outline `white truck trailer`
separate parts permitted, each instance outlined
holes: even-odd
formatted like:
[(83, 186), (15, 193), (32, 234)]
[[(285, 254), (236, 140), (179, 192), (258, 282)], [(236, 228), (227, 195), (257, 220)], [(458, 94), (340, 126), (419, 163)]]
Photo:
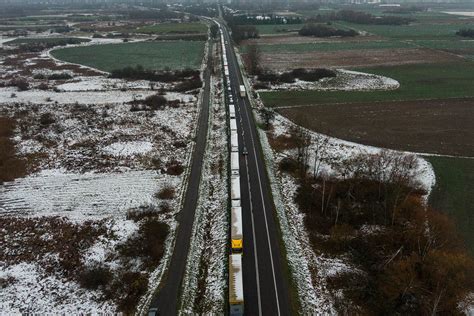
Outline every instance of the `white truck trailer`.
[(234, 176), (239, 176), (239, 153), (237, 152), (231, 152), (231, 175)]
[(236, 120), (235, 118), (231, 118), (230, 121), (230, 128), (231, 132), (237, 132), (237, 125)]
[(240, 92), (240, 95), (243, 99), (246, 95), (246, 90), (244, 85), (240, 85), (240, 90), (239, 88)]
[(238, 152), (239, 148), (238, 143), (238, 134), (235, 132), (231, 132), (231, 152)]
[(235, 105), (233, 104), (229, 104), (229, 115), (231, 119), (236, 117), (235, 109)]
[(241, 206), (241, 200), (240, 181), (240, 177), (238, 176), (232, 176), (231, 179), (231, 206), (233, 207), (237, 207)]

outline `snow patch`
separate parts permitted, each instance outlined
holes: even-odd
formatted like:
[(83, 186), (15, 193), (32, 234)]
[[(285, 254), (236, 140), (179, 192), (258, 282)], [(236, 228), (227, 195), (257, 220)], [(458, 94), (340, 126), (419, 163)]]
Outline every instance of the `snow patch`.
[(331, 91), (361, 91), (384, 90), (394, 90), (399, 88), (400, 86), (399, 82), (390, 78), (378, 75), (340, 69), (336, 69), (336, 77), (327, 77), (315, 82), (304, 81), (298, 79), (293, 83), (286, 83), (271, 85), (271, 90), (263, 89), (258, 91), (287, 90), (308, 90)]
[(153, 171), (129, 171), (121, 173), (108, 173), (104, 174), (90, 173), (79, 174), (75, 173), (68, 173), (61, 170), (43, 170), (37, 174), (6, 183), (0, 187), (0, 215), (47, 216), (63, 216), (73, 220), (81, 221), (89, 219), (99, 219), (111, 216), (123, 216), (126, 210), (142, 206), (155, 204), (154, 193), (167, 184), (172, 184), (177, 186), (179, 181), (175, 177), (160, 175)]
[(38, 265), (30, 263), (22, 263), (6, 267), (0, 263), (0, 278), (12, 278), (13, 286), (9, 286), (2, 288), (0, 298), (0, 310), (2, 314), (22, 314), (26, 312), (33, 312), (39, 314), (107, 314), (116, 312), (115, 306), (108, 303), (98, 303), (100, 295), (97, 291), (93, 291), (81, 289), (77, 283), (63, 279), (53, 275), (49, 275), (45, 277), (44, 273)]
[(147, 153), (153, 149), (153, 143), (146, 141), (131, 141), (129, 142), (117, 142), (109, 145), (104, 148), (103, 147), (103, 151), (108, 154), (118, 157), (130, 156), (139, 155)]

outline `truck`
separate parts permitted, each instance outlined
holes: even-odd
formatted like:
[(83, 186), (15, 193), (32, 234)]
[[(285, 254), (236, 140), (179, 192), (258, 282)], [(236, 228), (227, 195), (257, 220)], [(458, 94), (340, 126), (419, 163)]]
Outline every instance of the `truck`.
[(246, 95), (246, 90), (244, 85), (240, 85), (240, 90), (239, 88), (240, 92), (240, 95), (243, 99)]
[(229, 256), (229, 309), (230, 307), (229, 315), (234, 316), (240, 316), (244, 314), (243, 278), (242, 263), (242, 254), (233, 254)]
[(230, 118), (235, 118), (236, 113), (235, 112), (235, 105), (231, 103), (229, 105), (229, 114)]
[(236, 176), (240, 175), (239, 174), (239, 156), (238, 152), (231, 152), (231, 175)]
[(231, 179), (231, 206), (234, 207), (240, 207), (241, 205), (241, 201), (240, 182), (240, 177), (238, 176), (232, 176)]
[(231, 132), (231, 152), (238, 152), (239, 148), (238, 147), (238, 136), (236, 132)]
[(236, 120), (235, 118), (231, 118), (230, 121), (230, 128), (231, 132), (237, 132), (237, 125)]
[(242, 253), (243, 251), (243, 240), (242, 217), (242, 208), (240, 207), (232, 207), (231, 210), (231, 253)]

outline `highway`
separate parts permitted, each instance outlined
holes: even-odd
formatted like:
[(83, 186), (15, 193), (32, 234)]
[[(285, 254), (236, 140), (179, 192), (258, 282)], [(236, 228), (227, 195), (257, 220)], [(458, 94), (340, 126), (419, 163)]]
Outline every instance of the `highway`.
[[(248, 100), (239, 96), (239, 87), (242, 82), (240, 69), (235, 55), (227, 28), (223, 27), (231, 84), (231, 91), (236, 108), (237, 127), (239, 138), (241, 193), (241, 200), (243, 212), (243, 272), (245, 315), (290, 315), (289, 301), (288, 282), (282, 268), (284, 264), (278, 237), (277, 221), (270, 192), (271, 188), (267, 177), (258, 138), (256, 125), (252, 115), (251, 107)], [(248, 154), (244, 155), (245, 150)]]

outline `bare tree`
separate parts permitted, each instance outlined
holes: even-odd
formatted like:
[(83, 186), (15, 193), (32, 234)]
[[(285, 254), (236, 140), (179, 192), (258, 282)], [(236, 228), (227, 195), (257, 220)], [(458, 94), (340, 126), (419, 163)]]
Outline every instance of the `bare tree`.
[(269, 129), (275, 117), (275, 115), (274, 111), (265, 107), (263, 107), (260, 111), (261, 116), (265, 125), (265, 129)]
[(314, 178), (318, 178), (319, 174), (321, 163), (324, 159), (327, 153), (329, 141), (329, 137), (325, 135), (319, 134), (315, 134), (317, 135), (312, 138), (312, 145), (314, 156), (313, 170), (313, 174)]

